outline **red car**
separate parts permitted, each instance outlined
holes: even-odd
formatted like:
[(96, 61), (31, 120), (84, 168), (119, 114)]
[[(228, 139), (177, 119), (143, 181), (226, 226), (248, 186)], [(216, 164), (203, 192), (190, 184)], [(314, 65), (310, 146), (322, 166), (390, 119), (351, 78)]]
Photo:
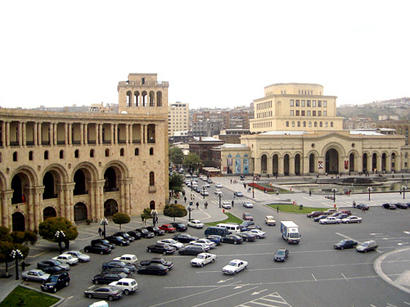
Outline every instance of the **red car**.
[(176, 228), (174, 227), (170, 224), (163, 224), (163, 225), (159, 227), (161, 229), (165, 231), (165, 232), (172, 233), (176, 231)]
[(253, 221), (253, 216), (248, 213), (244, 212), (243, 215), (243, 220), (248, 221)]

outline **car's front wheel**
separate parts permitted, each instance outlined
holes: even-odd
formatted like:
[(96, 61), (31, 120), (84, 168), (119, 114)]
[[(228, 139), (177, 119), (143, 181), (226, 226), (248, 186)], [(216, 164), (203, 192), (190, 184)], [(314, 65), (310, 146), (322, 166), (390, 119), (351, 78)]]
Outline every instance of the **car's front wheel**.
[(92, 299), (93, 297), (93, 295), (91, 294), (86, 295), (88, 296), (88, 298)]
[(129, 295), (129, 290), (127, 289), (125, 289), (124, 292), (125, 295)]
[(113, 301), (113, 297), (111, 296), (109, 296), (108, 299), (109, 301)]

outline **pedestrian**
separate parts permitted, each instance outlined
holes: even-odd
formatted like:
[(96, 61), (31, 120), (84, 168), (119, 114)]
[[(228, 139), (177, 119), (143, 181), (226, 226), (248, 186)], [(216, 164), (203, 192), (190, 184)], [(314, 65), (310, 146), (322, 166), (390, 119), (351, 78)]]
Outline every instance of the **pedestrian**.
[(199, 202), (196, 202), (196, 206), (198, 210), (199, 207)]
[(103, 230), (102, 233), (102, 237), (105, 238), (106, 234), (105, 230)]
[(230, 179), (230, 184), (232, 184), (232, 179)]
[(208, 205), (208, 203), (206, 201), (204, 204), (205, 209), (207, 209)]
[(353, 201), (353, 208), (356, 208), (356, 203), (357, 202)]
[(185, 204), (187, 199), (185, 195), (184, 197), (184, 203), (185, 201)]
[(246, 190), (246, 183), (243, 184), (243, 185)]
[(98, 233), (101, 238), (102, 235), (102, 230), (100, 226), (98, 229)]
[(313, 195), (312, 194), (311, 190), (309, 190), (309, 196)]
[(234, 206), (234, 200), (232, 200), (232, 209)]
[(22, 271), (23, 272), (24, 272), (27, 265), (23, 259), (23, 262), (21, 263)]
[(277, 213), (279, 213), (279, 207), (277, 205), (276, 210), (277, 208)]

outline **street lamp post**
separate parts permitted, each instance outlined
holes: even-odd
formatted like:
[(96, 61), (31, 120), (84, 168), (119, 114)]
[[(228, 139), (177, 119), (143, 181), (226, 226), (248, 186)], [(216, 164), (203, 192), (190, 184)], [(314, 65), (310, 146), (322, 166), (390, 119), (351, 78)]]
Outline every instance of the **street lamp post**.
[(253, 172), (253, 179), (252, 184), (253, 182), (252, 189), (252, 198), (255, 198), (254, 193), (254, 182), (255, 176)]
[(402, 186), (403, 198), (404, 200), (405, 198), (405, 191), (407, 190), (407, 186)]
[(367, 188), (368, 192), (368, 198), (370, 202), (371, 199), (371, 195), (372, 187), (369, 187)]
[(22, 252), (18, 249), (15, 249), (11, 251), (10, 256), (13, 259), (15, 259), (16, 276), (16, 280), (20, 279), (19, 278), (18, 263), (18, 259), (22, 259), (23, 257), (23, 256)]
[(61, 255), (62, 252), (62, 246), (61, 244), (63, 240), (64, 240), (66, 236), (64, 232), (60, 230), (57, 230), (55, 234), (55, 236), (58, 242), (59, 246), (59, 251)]
[(104, 229), (103, 232), (103, 236), (105, 240), (106, 238), (106, 225), (108, 225), (108, 221), (105, 217), (101, 220), (100, 225), (102, 225)]
[(332, 188), (333, 196), (333, 201), (336, 202), (336, 195), (337, 189), (336, 188)]
[(220, 194), (218, 194), (219, 202), (219, 208), (223, 207), (221, 205), (221, 201), (222, 195)]
[(189, 221), (191, 221), (191, 213), (192, 209), (191, 204), (188, 208), (189, 217)]

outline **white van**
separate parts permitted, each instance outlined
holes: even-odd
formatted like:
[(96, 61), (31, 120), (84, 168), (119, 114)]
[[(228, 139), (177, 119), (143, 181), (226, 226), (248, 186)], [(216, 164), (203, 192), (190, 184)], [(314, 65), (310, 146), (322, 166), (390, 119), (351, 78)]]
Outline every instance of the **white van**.
[(240, 230), (240, 226), (236, 224), (229, 224), (221, 223), (216, 225), (218, 226), (216, 227), (219, 227), (227, 229), (229, 232), (234, 233), (238, 233), (242, 230)]

